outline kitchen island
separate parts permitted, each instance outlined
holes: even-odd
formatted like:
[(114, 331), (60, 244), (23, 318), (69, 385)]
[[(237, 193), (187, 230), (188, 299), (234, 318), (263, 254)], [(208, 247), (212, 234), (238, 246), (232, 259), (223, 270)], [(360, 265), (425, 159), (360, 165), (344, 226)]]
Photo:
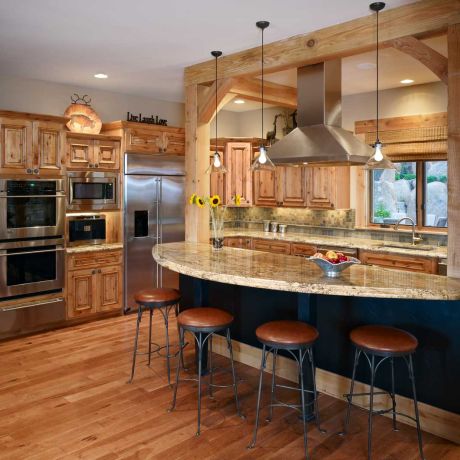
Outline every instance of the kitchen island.
[[(319, 329), (320, 337), (315, 352), (319, 373), (332, 379), (344, 379), (337, 385), (337, 396), (346, 391), (346, 385), (351, 374), (352, 362), (352, 347), (347, 336), (354, 327), (365, 324), (379, 324), (400, 327), (414, 334), (420, 342), (415, 358), (417, 384), (424, 428), (459, 443), (460, 401), (457, 393), (460, 383), (460, 279), (367, 266), (352, 266), (337, 279), (326, 278), (316, 265), (304, 258), (242, 249), (227, 248), (214, 252), (209, 244), (182, 242), (158, 245), (153, 249), (153, 256), (160, 265), (180, 273), (180, 287), (183, 298), (181, 307), (216, 306), (230, 311), (235, 317), (232, 333), (232, 338), (244, 345), (259, 347), (254, 331), (263, 322), (278, 319), (297, 319), (312, 323)], [(410, 393), (410, 385), (403, 365), (396, 368), (397, 381), (396, 392), (401, 396), (402, 405)], [(390, 384), (389, 372), (382, 372), (377, 375), (377, 386), (388, 389)], [(368, 370), (363, 365), (358, 374), (358, 381), (368, 382)], [(325, 382), (318, 386), (323, 389), (331, 385)]]

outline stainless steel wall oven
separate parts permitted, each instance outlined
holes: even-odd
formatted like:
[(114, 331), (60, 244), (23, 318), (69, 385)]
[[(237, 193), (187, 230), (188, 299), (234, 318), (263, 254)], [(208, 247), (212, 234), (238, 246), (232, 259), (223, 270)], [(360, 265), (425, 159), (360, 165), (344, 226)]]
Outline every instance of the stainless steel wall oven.
[(54, 236), (62, 236), (64, 232), (65, 212), (65, 192), (63, 179), (0, 179), (0, 240), (5, 240)]

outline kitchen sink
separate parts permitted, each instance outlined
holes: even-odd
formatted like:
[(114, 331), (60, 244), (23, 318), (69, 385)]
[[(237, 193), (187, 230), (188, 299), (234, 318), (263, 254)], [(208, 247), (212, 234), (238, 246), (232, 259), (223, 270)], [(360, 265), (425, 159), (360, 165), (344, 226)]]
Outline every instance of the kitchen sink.
[(386, 243), (380, 243), (376, 245), (376, 247), (383, 248), (387, 247), (388, 248), (396, 248), (412, 250), (429, 251), (435, 249), (435, 247), (430, 245), (426, 245), (420, 244), (412, 245), (408, 243), (388, 242)]

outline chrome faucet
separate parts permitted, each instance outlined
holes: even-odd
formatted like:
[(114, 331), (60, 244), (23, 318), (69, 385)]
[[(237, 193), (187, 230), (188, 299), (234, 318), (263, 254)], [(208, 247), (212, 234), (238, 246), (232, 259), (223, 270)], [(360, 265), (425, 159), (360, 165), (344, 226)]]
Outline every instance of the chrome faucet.
[(413, 219), (409, 217), (403, 217), (395, 224), (394, 229), (397, 231), (401, 222), (405, 220), (409, 220), (411, 222), (412, 228), (412, 244), (413, 246), (417, 244), (423, 240), (423, 238), (418, 235), (416, 237), (415, 230), (415, 223)]

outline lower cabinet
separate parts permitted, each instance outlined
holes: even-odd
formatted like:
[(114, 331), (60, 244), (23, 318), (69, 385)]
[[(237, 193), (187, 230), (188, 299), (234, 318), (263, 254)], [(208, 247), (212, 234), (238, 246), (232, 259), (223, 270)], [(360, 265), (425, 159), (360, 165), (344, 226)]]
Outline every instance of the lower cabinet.
[(313, 256), (317, 251), (317, 246), (301, 243), (291, 243), (291, 255), (298, 256), (302, 256), (306, 257)]
[(363, 264), (371, 265), (375, 265), (388, 268), (432, 274), (438, 274), (438, 262), (436, 258), (432, 258), (426, 257), (405, 255), (387, 254), (363, 250), (359, 250), (359, 258)]
[(67, 314), (68, 318), (75, 318), (113, 310), (120, 309), (122, 305), (122, 255), (121, 251), (102, 251), (95, 253), (85, 253), (69, 255), (68, 260), (67, 291)]
[(288, 242), (277, 241), (260, 239), (253, 239), (252, 244), (252, 249), (255, 250), (268, 252), (282, 254), (290, 255), (291, 251), (291, 244)]
[(251, 244), (251, 238), (243, 237), (229, 237), (224, 239), (224, 246), (243, 249), (251, 249), (252, 245)]

